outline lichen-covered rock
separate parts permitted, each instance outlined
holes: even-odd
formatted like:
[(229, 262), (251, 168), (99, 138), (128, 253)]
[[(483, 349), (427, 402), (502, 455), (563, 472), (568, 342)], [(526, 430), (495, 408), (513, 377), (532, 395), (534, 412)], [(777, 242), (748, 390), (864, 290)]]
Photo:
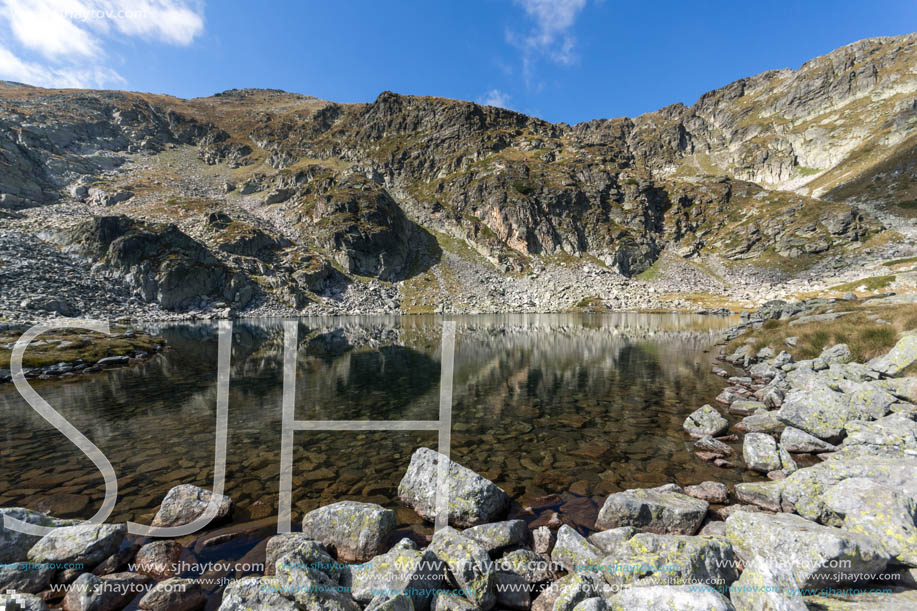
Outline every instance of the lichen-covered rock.
[(785, 483), (782, 481), (764, 482), (748, 482), (740, 483), (735, 485), (736, 497), (741, 503), (746, 503), (772, 511), (780, 511), (782, 507), (782, 493)]
[(847, 435), (840, 447), (840, 453), (853, 453), (856, 457), (864, 454), (896, 456), (913, 455), (917, 452), (917, 423), (909, 418), (900, 414), (893, 414), (874, 421), (853, 421), (848, 423), (845, 428)]
[(265, 567), (266, 576), (274, 575), (274, 566), (279, 558), (293, 551), (299, 551), (307, 558), (311, 567), (324, 573), (335, 581), (340, 581), (343, 567), (329, 554), (323, 545), (308, 536), (301, 533), (283, 533), (271, 537), (267, 542), (265, 552), (266, 556)]
[(744, 437), (743, 448), (743, 458), (748, 468), (757, 471), (765, 473), (772, 471), (782, 469), (782, 464), (776, 442), (772, 436), (761, 433), (749, 433)]
[(779, 564), (770, 564), (756, 555), (745, 567), (740, 578), (730, 588), (730, 598), (737, 611), (807, 611), (808, 608), (800, 595), (799, 586), (791, 572)]
[(720, 456), (730, 456), (733, 454), (733, 450), (729, 445), (710, 436), (703, 436), (694, 443), (694, 449), (697, 451), (708, 452), (716, 454)]
[(133, 573), (118, 573), (99, 577), (89, 573), (83, 573), (69, 587), (62, 604), (63, 611), (115, 611), (124, 607), (140, 593), (146, 591), (146, 586), (152, 581), (149, 577)]
[(315, 539), (334, 552), (338, 559), (347, 562), (364, 562), (386, 550), (395, 522), (395, 515), (393, 511), (374, 504), (347, 501), (343, 501), (316, 509), (306, 514), (303, 520), (302, 531), (304, 535)]
[(479, 543), (492, 555), (505, 549), (524, 544), (528, 538), (528, 529), (526, 523), (522, 520), (510, 520), (506, 521), (484, 524), (466, 529), (461, 533), (465, 536), (471, 538)]
[(794, 427), (787, 426), (781, 435), (780, 440), (780, 445), (788, 451), (796, 453), (811, 453), (832, 452), (837, 450), (837, 446), (829, 443)]
[(286, 598), (291, 598), (304, 608), (319, 611), (360, 611), (360, 607), (352, 598), (343, 587), (322, 572), (311, 567), (308, 557), (300, 551), (292, 551), (279, 558), (275, 565), (275, 578), (279, 587), (279, 593)]
[(738, 576), (733, 548), (724, 538), (675, 535), (660, 535), (649, 533), (639, 533), (620, 546), (602, 562), (602, 571), (607, 582), (611, 585), (633, 584), (641, 586), (652, 585), (672, 585), (700, 583), (725, 585), (734, 581)]
[(651, 489), (633, 489), (610, 495), (603, 505), (596, 521), (596, 528), (603, 530), (625, 526), (632, 526), (640, 530), (661, 534), (681, 534), (692, 535), (699, 529), (707, 511), (708, 503), (674, 491), (662, 491)]
[(509, 507), (509, 498), (504, 491), (485, 478), (465, 467), (428, 448), (420, 448), (413, 453), (407, 472), (400, 483), (398, 491), (399, 498), (426, 520), (434, 521), (436, 512), (436, 493), (439, 460), (448, 460), (449, 524), (456, 527), (470, 527), (491, 522), (500, 517)]
[(447, 587), (443, 582), (446, 565), (431, 552), (421, 552), (410, 539), (402, 539), (386, 553), (375, 557), (366, 563), (352, 566), (343, 574), (342, 585), (348, 588), (353, 598), (362, 603), (369, 603), (379, 591), (404, 592), (411, 588), (412, 606), (419, 611), (429, 608), (431, 596), (430, 591)]
[(900, 339), (892, 349), (886, 354), (872, 360), (867, 364), (870, 368), (879, 373), (886, 376), (893, 377), (897, 376), (911, 365), (917, 361), (917, 333), (909, 333)]
[(48, 607), (42, 598), (29, 593), (8, 592), (4, 591), (0, 596), (0, 609), (8, 611), (48, 611)]
[(777, 412), (769, 411), (759, 411), (751, 415), (745, 417), (736, 425), (735, 429), (749, 433), (758, 433), (779, 434), (785, 428), (785, 424), (777, 418)]
[(889, 411), (891, 405), (897, 402), (897, 397), (873, 383), (867, 382), (856, 382), (844, 379), (837, 382), (837, 386), (844, 394), (844, 400), (847, 402), (850, 420), (874, 420), (886, 415)]
[(517, 549), (506, 553), (494, 563), (499, 571), (515, 573), (531, 584), (535, 584), (548, 581), (557, 577), (551, 560), (529, 549)]
[(0, 565), (21, 561), (25, 559), (28, 552), (41, 538), (41, 536), (32, 535), (13, 530), (6, 529), (4, 525), (4, 518), (8, 515), (23, 522), (30, 524), (47, 527), (69, 526), (74, 525), (78, 521), (55, 518), (29, 509), (15, 507), (0, 508)]
[(837, 518), (835, 525), (851, 531), (871, 536), (899, 563), (917, 568), (917, 501), (901, 494), (889, 486), (864, 478), (848, 478), (830, 487), (820, 496), (821, 500)]
[(439, 559), (445, 562), (459, 587), (464, 590), (466, 598), (480, 608), (486, 610), (494, 606), (496, 599), (495, 592), (496, 572), (486, 550), (472, 539), (464, 536), (458, 531), (450, 527), (446, 527), (435, 533), (428, 549)]
[(690, 435), (697, 437), (702, 437), (706, 435), (716, 436), (724, 431), (728, 428), (728, 422), (716, 409), (709, 405), (705, 405), (690, 414), (684, 422), (683, 427)]
[(91, 567), (99, 563), (117, 551), (126, 533), (126, 527), (123, 523), (118, 525), (106, 524), (99, 525), (89, 524), (63, 527), (44, 537), (28, 551), (28, 561), (35, 563), (54, 563), (63, 564), (76, 563)]
[(135, 561), (138, 571), (146, 575), (157, 578), (166, 578), (176, 576), (176, 564), (179, 559), (182, 549), (181, 545), (174, 541), (168, 540), (155, 540), (145, 545), (138, 550)]
[(365, 611), (414, 611), (413, 603), (411, 598), (403, 594), (380, 593), (366, 606)]
[(807, 390), (793, 390), (788, 394), (776, 415), (778, 419), (788, 425), (799, 429), (824, 440), (836, 440), (844, 430), (845, 425), (849, 419), (849, 408), (841, 393), (836, 392), (826, 385), (821, 384)]
[[(152, 522), (153, 527), (175, 527), (190, 524), (204, 513), (212, 498), (212, 492), (190, 484), (183, 484), (174, 487), (168, 492)], [(211, 524), (227, 517), (232, 509), (232, 501), (228, 496), (222, 495), (219, 500), (219, 509)]]
[(816, 369), (829, 367), (833, 364), (844, 364), (849, 363), (852, 359), (852, 354), (847, 344), (837, 344), (836, 345), (825, 348), (816, 360), (817, 365), (813, 364)]
[(604, 600), (599, 597), (591, 597), (579, 603), (574, 607), (574, 611), (606, 611), (607, 606)]
[(702, 500), (708, 503), (713, 503), (722, 504), (728, 502), (728, 489), (726, 485), (719, 482), (706, 481), (699, 484), (685, 487), (685, 494), (694, 498)]
[(601, 582), (601, 577), (597, 574), (576, 572), (563, 586), (556, 598), (552, 607), (553, 611), (573, 611), (577, 605), (586, 600), (600, 595), (604, 590), (604, 583)]
[(739, 557), (747, 563), (757, 555), (769, 563), (792, 567), (793, 575), (801, 587), (812, 588), (825, 587), (862, 580), (864, 575), (880, 573), (891, 558), (878, 542), (869, 536), (838, 528), (816, 524), (797, 515), (782, 513), (773, 515), (761, 513), (736, 512), (726, 520), (726, 535)]
[(245, 577), (233, 581), (225, 588), (219, 611), (270, 611), (274, 610), (283, 611), (299, 611), (299, 607), (292, 601), (281, 595), (281, 586), (277, 580), (267, 577)]
[(550, 557), (554, 562), (564, 567), (568, 572), (589, 571), (595, 571), (601, 562), (602, 551), (568, 525), (563, 524), (557, 532), (557, 539)]
[(734, 607), (728, 599), (715, 589), (704, 589), (700, 585), (682, 586), (650, 586), (625, 589), (609, 601), (609, 611), (632, 611), (636, 610), (657, 611), (734, 611)]
[(13, 591), (27, 593), (38, 593), (42, 591), (49, 585), (57, 570), (50, 565), (45, 564), (39, 565), (32, 565), (27, 562), (18, 562), (0, 564), (0, 592)]
[(430, 607), (431, 611), (476, 611), (477, 607), (463, 596), (450, 592), (446, 591), (444, 592), (437, 592), (433, 598)]
[(628, 540), (638, 532), (637, 529), (631, 526), (623, 526), (625, 527), (614, 528), (597, 532), (592, 534), (587, 537), (587, 541), (600, 549), (604, 555), (613, 554), (620, 544)]

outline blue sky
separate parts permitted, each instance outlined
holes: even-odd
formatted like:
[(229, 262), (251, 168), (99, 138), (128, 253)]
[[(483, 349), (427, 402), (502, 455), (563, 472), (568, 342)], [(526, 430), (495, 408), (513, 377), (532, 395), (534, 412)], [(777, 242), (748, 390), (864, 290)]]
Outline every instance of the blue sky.
[(373, 0), (243, 2), (192, 0), (0, 0), (0, 78), (47, 86), (116, 88), (172, 94), (183, 97), (205, 96), (234, 87), (278, 88), (342, 102), (372, 101), (382, 91), (461, 98), (504, 106), (551, 120), (572, 123), (597, 118), (641, 114), (675, 102), (693, 103), (703, 92), (770, 68), (796, 68), (808, 59), (861, 38), (917, 31), (917, 3), (913, 0), (881, 1), (812, 0), (797, 2), (616, 2), (612, 0)]

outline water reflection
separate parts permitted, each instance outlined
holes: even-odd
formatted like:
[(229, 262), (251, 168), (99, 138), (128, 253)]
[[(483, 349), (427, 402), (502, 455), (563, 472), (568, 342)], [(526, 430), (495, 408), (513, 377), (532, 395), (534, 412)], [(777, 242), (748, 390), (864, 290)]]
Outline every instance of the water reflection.
[[(680, 426), (687, 413), (714, 396), (724, 384), (710, 373), (709, 346), (725, 319), (694, 316), (641, 314), (457, 316), (452, 457), (495, 481), (523, 505), (549, 493), (592, 500), (627, 487), (741, 477), (700, 463), (689, 451)], [(148, 522), (166, 491), (179, 482), (211, 487), (215, 411), (216, 327), (208, 324), (161, 327), (171, 350), (142, 365), (63, 382), (35, 383), (40, 394), (105, 452), (119, 475), (120, 495), (112, 520)], [(436, 419), (438, 414), (440, 318), (432, 317), (307, 319), (300, 322), (296, 419)], [(279, 468), (283, 342), (282, 320), (236, 321), (233, 332), (229, 449), (226, 491), (237, 502), (236, 522), (262, 518), (276, 514)], [(30, 409), (11, 386), (0, 389), (0, 416), (3, 420), (0, 454), (0, 506), (21, 505), (68, 516), (90, 517), (105, 495), (102, 479), (89, 460)], [(434, 432), (305, 432), (295, 435), (294, 520), (315, 506), (343, 499), (366, 500), (397, 508), (396, 488), (416, 446), (436, 444)], [(417, 520), (410, 511), (397, 513), (403, 525)]]

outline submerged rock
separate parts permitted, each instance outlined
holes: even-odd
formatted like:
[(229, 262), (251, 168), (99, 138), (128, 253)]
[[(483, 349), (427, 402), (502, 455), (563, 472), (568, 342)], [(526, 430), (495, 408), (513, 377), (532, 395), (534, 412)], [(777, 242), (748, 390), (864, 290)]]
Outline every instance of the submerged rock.
[(399, 486), (398, 493), (401, 500), (416, 511), (420, 516), (429, 521), (434, 521), (436, 512), (436, 490), (439, 460), (448, 460), (449, 524), (458, 527), (469, 527), (491, 522), (500, 517), (508, 509), (510, 501), (505, 492), (490, 481), (474, 472), (448, 459), (439, 453), (427, 448), (419, 448), (413, 454), (407, 471)]
[(303, 534), (320, 542), (334, 552), (339, 560), (346, 562), (364, 562), (381, 553), (386, 549), (395, 524), (395, 515), (393, 511), (374, 504), (344, 501), (319, 508), (309, 512), (303, 519)]
[(692, 535), (699, 529), (707, 511), (708, 503), (674, 491), (661, 491), (657, 489), (633, 489), (610, 495), (602, 507), (596, 521), (596, 527), (603, 530), (624, 526), (632, 526), (640, 530), (661, 534), (681, 534)]

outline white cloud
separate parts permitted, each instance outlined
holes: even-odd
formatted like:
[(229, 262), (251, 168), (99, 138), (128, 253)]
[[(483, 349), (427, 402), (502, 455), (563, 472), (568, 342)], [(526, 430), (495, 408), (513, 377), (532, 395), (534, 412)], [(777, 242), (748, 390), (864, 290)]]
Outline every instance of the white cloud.
[[(106, 41), (137, 38), (147, 41), (182, 46), (190, 44), (204, 29), (202, 0), (0, 0), (0, 78), (22, 80), (36, 85), (70, 87), (101, 87), (106, 84), (119, 83), (124, 81), (107, 63)], [(5, 38), (16, 42), (16, 49), (3, 42)]]
[(510, 109), (509, 103), (512, 96), (498, 89), (492, 89), (479, 99), (478, 102), (483, 105), (500, 107)]
[(521, 51), (522, 71), (528, 85), (533, 86), (532, 79), (536, 62), (543, 57), (555, 63), (566, 66), (576, 63), (578, 57), (575, 51), (576, 39), (572, 31), (579, 15), (585, 7), (587, 0), (512, 0), (523, 8), (528, 18), (534, 22), (533, 27), (523, 35), (509, 29), (506, 33), (506, 40)]

